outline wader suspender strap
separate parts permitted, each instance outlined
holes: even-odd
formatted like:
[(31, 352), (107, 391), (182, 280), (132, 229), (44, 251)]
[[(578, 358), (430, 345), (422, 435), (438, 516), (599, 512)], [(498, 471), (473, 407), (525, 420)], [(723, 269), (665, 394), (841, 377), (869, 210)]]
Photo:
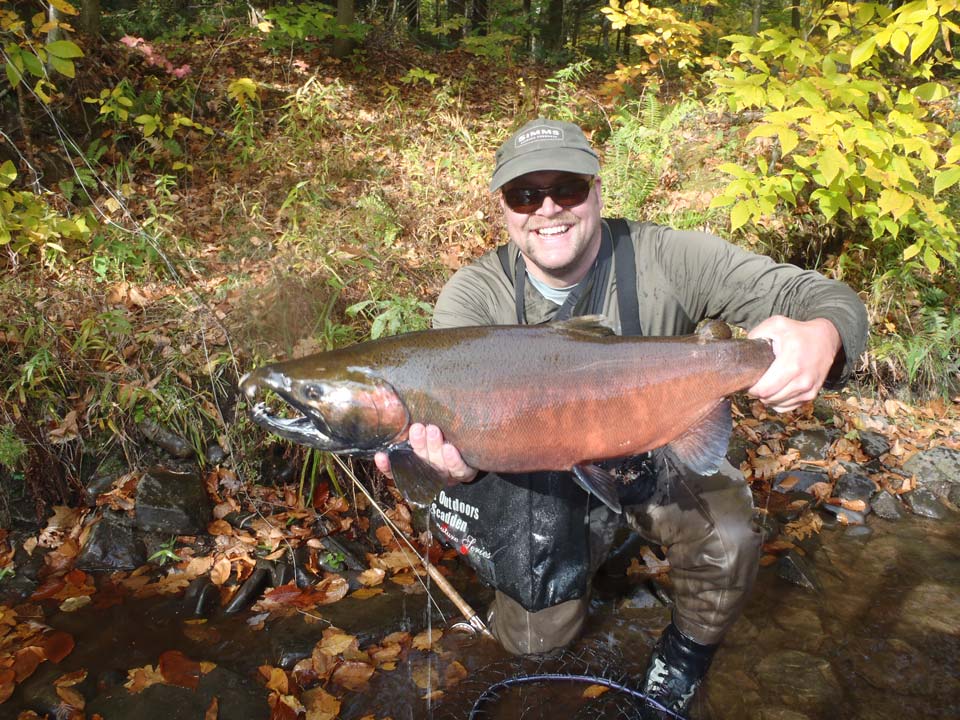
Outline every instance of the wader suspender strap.
[[(615, 256), (615, 267), (618, 307), (621, 325), (621, 334), (640, 336), (642, 332), (639, 316), (636, 277), (635, 255), (628, 224), (625, 220), (618, 218), (606, 221), (613, 237), (613, 252)], [(601, 270), (595, 278), (589, 313), (600, 314), (609, 272), (609, 243), (603, 243), (596, 267)], [(517, 324), (525, 324), (525, 311), (524, 290), (526, 270), (522, 255), (518, 255), (514, 276), (515, 302), (517, 313)], [(497, 247), (498, 257), (505, 275), (510, 277), (508, 244)], [(572, 292), (568, 299), (574, 306), (593, 273), (589, 274)], [(567, 319), (574, 307), (567, 308), (566, 302), (555, 319)]]

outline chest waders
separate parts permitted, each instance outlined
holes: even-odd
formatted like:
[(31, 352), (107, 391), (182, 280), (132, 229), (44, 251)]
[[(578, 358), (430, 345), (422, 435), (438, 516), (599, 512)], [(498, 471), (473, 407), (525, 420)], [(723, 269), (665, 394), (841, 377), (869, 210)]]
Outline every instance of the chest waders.
[[(552, 471), (514, 474), (485, 473), (475, 482), (443, 488), (431, 505), (431, 514), (439, 537), (462, 554), (482, 579), (532, 612), (585, 596), (593, 569), (590, 546), (590, 509), (598, 502), (580, 488), (569, 473)], [(573, 288), (553, 320), (564, 320), (577, 315), (602, 314), (612, 263), (615, 273), (618, 307), (623, 335), (642, 335), (639, 316), (634, 250), (627, 223), (621, 219), (605, 220), (597, 259), (585, 278)], [(518, 253), (513, 274), (506, 244), (497, 250), (505, 274), (514, 284), (518, 324), (526, 324), (524, 294), (527, 267)]]

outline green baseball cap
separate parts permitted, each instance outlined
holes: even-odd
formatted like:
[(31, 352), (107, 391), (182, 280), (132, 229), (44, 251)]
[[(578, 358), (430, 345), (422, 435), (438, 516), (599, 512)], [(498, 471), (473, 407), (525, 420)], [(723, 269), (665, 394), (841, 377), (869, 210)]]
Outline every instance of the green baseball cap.
[(597, 175), (599, 171), (599, 158), (580, 128), (568, 122), (538, 118), (527, 123), (499, 147), (496, 153), (496, 163), (489, 190), (494, 192), (510, 181), (527, 173), (541, 171), (560, 171), (586, 175)]

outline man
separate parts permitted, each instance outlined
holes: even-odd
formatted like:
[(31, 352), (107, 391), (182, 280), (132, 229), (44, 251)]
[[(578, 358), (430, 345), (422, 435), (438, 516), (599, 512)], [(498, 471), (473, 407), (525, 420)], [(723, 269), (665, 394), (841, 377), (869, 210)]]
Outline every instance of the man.
[[(868, 327), (864, 306), (850, 288), (815, 273), (753, 255), (706, 233), (676, 231), (652, 224), (603, 219), (599, 158), (579, 128), (569, 123), (538, 119), (526, 124), (498, 149), (490, 190), (498, 192), (510, 243), (458, 271), (442, 290), (434, 312), (434, 327), (549, 322), (576, 315), (601, 313), (620, 334), (679, 335), (692, 333), (700, 320), (713, 317), (750, 329), (749, 337), (770, 339), (776, 359), (748, 393), (778, 411), (789, 411), (814, 398), (825, 382), (840, 383), (848, 377), (865, 344)], [(441, 428), (413, 425), (408, 436), (414, 451), (448, 477), (451, 487), (440, 493), (432, 508), (439, 535), (462, 550), (481, 576), (497, 589), (489, 616), (492, 633), (513, 653), (542, 652), (569, 644), (579, 633), (587, 615), (590, 580), (608, 552), (619, 518), (603, 504), (594, 502), (563, 473), (533, 473), (515, 476), (483, 474), (465, 464), (456, 448), (444, 442)], [(621, 498), (625, 519), (642, 537), (666, 547), (674, 596), (672, 620), (655, 647), (644, 681), (644, 692), (674, 712), (685, 713), (719, 643), (739, 615), (757, 572), (761, 539), (753, 526), (752, 496), (742, 474), (727, 463), (713, 476), (698, 476), (657, 452), (642, 462), (644, 470)], [(377, 466), (389, 475), (389, 461), (380, 453)]]

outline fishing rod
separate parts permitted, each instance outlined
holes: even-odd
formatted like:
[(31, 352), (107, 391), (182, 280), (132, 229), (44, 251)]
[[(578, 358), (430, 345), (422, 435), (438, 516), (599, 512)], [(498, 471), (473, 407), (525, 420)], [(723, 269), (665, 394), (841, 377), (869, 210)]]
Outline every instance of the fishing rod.
[[(454, 605), (465, 619), (466, 623), (458, 623), (453, 626), (458, 629), (466, 628), (485, 637), (493, 637), (480, 616), (441, 573), (437, 567), (430, 562), (428, 557), (421, 555), (386, 513), (339, 455), (333, 454), (335, 460), (355, 487), (359, 488), (370, 503), (380, 514), (382, 518), (397, 538), (403, 541), (421, 563), (431, 579)], [(443, 611), (437, 606), (438, 611)]]

